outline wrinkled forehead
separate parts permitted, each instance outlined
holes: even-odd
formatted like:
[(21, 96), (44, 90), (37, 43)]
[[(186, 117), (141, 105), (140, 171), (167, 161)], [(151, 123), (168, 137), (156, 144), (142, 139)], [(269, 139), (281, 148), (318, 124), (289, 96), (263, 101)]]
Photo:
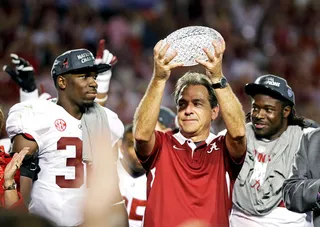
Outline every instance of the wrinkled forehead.
[(209, 99), (209, 95), (208, 91), (205, 86), (201, 85), (185, 85), (185, 86), (181, 88), (178, 98), (178, 103), (180, 99), (181, 100), (185, 100), (190, 101), (196, 99), (202, 99), (207, 100)]

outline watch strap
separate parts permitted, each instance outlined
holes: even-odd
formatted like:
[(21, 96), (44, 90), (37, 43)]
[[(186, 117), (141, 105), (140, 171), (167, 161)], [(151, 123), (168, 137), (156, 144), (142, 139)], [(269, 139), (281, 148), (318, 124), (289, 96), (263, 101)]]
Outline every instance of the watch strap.
[(14, 182), (10, 185), (6, 187), (3, 183), (3, 189), (6, 190), (16, 190), (17, 188), (17, 184)]
[(222, 77), (218, 83), (211, 84), (212, 88), (215, 89), (223, 88), (227, 87), (227, 83), (228, 83), (226, 78), (224, 77)]

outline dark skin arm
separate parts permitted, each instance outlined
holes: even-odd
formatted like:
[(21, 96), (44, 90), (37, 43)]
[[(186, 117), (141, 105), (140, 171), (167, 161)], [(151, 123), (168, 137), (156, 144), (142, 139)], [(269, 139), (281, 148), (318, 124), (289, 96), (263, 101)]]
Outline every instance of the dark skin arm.
[[(12, 148), (12, 152), (17, 153), (18, 153), (23, 150), (24, 147), (28, 147), (30, 148), (28, 154), (27, 152), (26, 158), (29, 158), (37, 152), (38, 148), (38, 146), (36, 142), (27, 139), (21, 135), (18, 135), (14, 137)], [(24, 199), (25, 204), (27, 207), (29, 203), (32, 186), (32, 179), (28, 177), (22, 176), (20, 176), (20, 192), (22, 196)]]

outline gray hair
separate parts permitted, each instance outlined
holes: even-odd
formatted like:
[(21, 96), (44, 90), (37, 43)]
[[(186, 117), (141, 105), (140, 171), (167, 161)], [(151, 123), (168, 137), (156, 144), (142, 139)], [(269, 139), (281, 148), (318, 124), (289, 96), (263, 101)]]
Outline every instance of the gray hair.
[(178, 99), (180, 95), (183, 88), (192, 85), (201, 85), (205, 86), (209, 94), (209, 100), (211, 108), (217, 107), (218, 103), (218, 102), (214, 92), (214, 90), (211, 85), (211, 82), (207, 76), (203, 74), (195, 72), (187, 72), (178, 80), (175, 87), (174, 96), (175, 103), (178, 104)]

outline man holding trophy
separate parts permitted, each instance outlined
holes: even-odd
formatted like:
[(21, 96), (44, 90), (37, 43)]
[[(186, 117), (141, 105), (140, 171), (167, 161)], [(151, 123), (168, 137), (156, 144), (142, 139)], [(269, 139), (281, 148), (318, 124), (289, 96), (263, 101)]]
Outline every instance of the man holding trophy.
[[(144, 227), (170, 227), (177, 226), (190, 220), (198, 220), (206, 222), (211, 226), (229, 226), (229, 214), (232, 203), (232, 188), (242, 165), (246, 150), (245, 117), (242, 107), (222, 73), (222, 59), (225, 48), (225, 43), (221, 35), (212, 29), (203, 27), (187, 27), (170, 34), (165, 41), (158, 42), (154, 48), (154, 71), (147, 90), (136, 111), (134, 119), (134, 135), (136, 152), (147, 174), (147, 193), (148, 199), (144, 219)], [(194, 64), (199, 64), (206, 68), (206, 75), (195, 72), (187, 72), (177, 81), (174, 93), (179, 127), (179, 132), (174, 134), (156, 131), (155, 128), (165, 86), (172, 69), (182, 66), (188, 66)], [(210, 133), (211, 122), (217, 117), (220, 110), (228, 132), (220, 137)], [(211, 31), (214, 36), (202, 36), (208, 45), (192, 37), (193, 28), (197, 28), (196, 34), (204, 30), (206, 34)], [(175, 43), (169, 40), (178, 32), (188, 36), (189, 42), (184, 39), (176, 39), (181, 43)], [(182, 51), (179, 47), (183, 46)]]

